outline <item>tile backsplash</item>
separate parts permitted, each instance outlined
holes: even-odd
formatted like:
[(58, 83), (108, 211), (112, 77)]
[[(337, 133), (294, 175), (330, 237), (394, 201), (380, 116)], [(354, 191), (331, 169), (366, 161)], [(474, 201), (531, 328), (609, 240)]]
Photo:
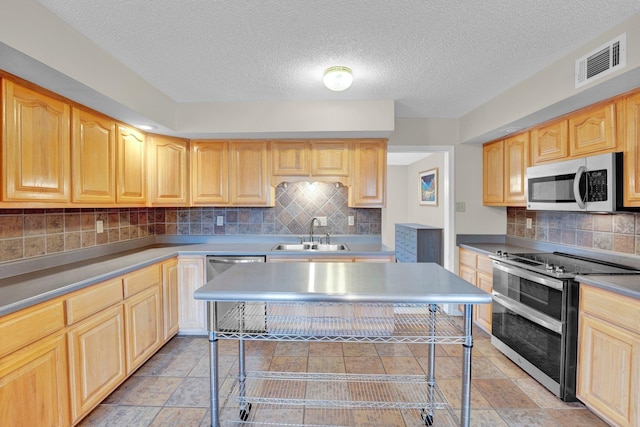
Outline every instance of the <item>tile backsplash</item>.
[[(315, 233), (320, 236), (327, 232), (333, 235), (379, 235), (381, 231), (381, 209), (355, 209), (347, 207), (347, 188), (332, 184), (303, 182), (276, 187), (276, 207), (270, 208), (105, 208), (79, 209), (0, 209), (0, 262), (29, 258), (140, 238), (152, 235), (230, 235), (243, 234), (272, 235), (308, 235), (311, 218), (315, 216), (327, 216), (327, 226), (315, 226)], [(103, 221), (104, 233), (97, 233), (96, 221)], [(216, 226), (218, 216), (223, 216), (223, 226)], [(348, 216), (354, 216), (355, 225), (348, 225)]]
[[(583, 248), (604, 250), (629, 254), (640, 255), (640, 213), (624, 213), (608, 214), (561, 212), (539, 211), (528, 211), (524, 208), (507, 208), (507, 235), (528, 238), (540, 241), (575, 246)], [(531, 219), (532, 228), (526, 228), (527, 218)]]

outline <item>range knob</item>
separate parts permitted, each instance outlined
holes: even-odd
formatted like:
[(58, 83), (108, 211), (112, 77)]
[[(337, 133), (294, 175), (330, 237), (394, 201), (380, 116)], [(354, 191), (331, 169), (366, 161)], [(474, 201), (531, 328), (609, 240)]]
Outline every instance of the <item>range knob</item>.
[(554, 264), (550, 263), (546, 263), (545, 265), (545, 269), (548, 271), (553, 271), (555, 267)]
[(564, 274), (566, 270), (564, 266), (556, 266), (555, 268), (555, 272), (560, 274)]

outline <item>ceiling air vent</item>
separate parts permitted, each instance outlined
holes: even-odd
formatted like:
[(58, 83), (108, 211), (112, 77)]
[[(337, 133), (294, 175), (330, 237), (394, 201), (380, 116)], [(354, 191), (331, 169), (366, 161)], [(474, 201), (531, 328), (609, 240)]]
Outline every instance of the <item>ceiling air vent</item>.
[(626, 32), (615, 39), (577, 60), (575, 66), (575, 89), (587, 84), (610, 73), (626, 66)]

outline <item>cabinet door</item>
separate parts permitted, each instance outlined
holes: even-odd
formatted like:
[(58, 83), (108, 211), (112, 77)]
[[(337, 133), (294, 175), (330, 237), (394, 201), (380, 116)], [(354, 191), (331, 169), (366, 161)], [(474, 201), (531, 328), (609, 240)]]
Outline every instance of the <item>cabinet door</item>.
[(73, 423), (78, 421), (96, 406), (119, 385), (126, 375), (125, 357), (124, 319), (123, 306), (119, 304), (90, 318), (69, 331), (69, 366), (71, 389), (71, 410)]
[(525, 184), (526, 169), (529, 165), (529, 133), (527, 132), (504, 139), (504, 201), (507, 206), (526, 206), (526, 191)]
[(355, 141), (352, 146), (353, 150), (352, 186), (349, 191), (349, 207), (385, 207), (386, 165), (386, 141)]
[(4, 201), (27, 201), (70, 202), (70, 107), (65, 103), (3, 79), (2, 90), (4, 105), (2, 152), (2, 165), (5, 172), (2, 197)]
[[(491, 333), (492, 315), (492, 304), (478, 304), (474, 309), (474, 317), (478, 326), (480, 326), (486, 333)], [(485, 273), (477, 272), (476, 283), (477, 287), (490, 294), (492, 291), (492, 275), (487, 274)]]
[(178, 259), (173, 259), (162, 264), (162, 277), (164, 326), (163, 331), (163, 337), (165, 342), (178, 332), (179, 325), (178, 310), (179, 289), (178, 282)]
[(502, 140), (483, 145), (483, 205), (503, 205), (504, 199), (504, 183), (503, 179), (504, 175), (504, 141)]
[(159, 284), (151, 287), (126, 300), (124, 305), (125, 309), (125, 330), (127, 346), (126, 356), (127, 368), (127, 373), (131, 373), (145, 361), (160, 347), (163, 342), (163, 333), (161, 297), (161, 289)]
[(150, 135), (147, 140), (149, 146), (148, 155), (148, 168), (149, 204), (153, 206), (189, 206), (189, 157), (188, 140), (157, 135)]
[(69, 391), (67, 369), (67, 359), (66, 340), (64, 334), (58, 334), (41, 340), (5, 357), (0, 359), (0, 421), (3, 426), (21, 427), (44, 426), (69, 426)]
[(617, 110), (617, 102), (611, 102), (606, 104), (600, 104), (584, 109), (577, 113), (571, 114), (568, 120), (569, 126), (569, 153), (571, 157), (579, 157), (590, 155), (616, 151), (618, 147), (618, 140), (616, 130)]
[(269, 147), (269, 141), (231, 141), (229, 146), (230, 150), (230, 186), (231, 204), (235, 206), (273, 206), (275, 202), (274, 190), (270, 184)]
[(115, 174), (116, 136), (116, 125), (115, 121), (97, 115), (74, 107), (72, 113), (72, 166), (73, 188), (72, 201), (79, 203), (98, 203), (115, 204), (116, 200), (115, 190), (116, 180)]
[(578, 398), (595, 412), (614, 425), (623, 426), (638, 426), (639, 422), (638, 402), (640, 383), (640, 339), (637, 335), (628, 333), (623, 329), (587, 314), (581, 314), (579, 336), (577, 394)]
[(320, 141), (311, 143), (311, 176), (349, 176), (349, 143), (344, 141), (334, 142), (323, 142)]
[(146, 203), (146, 172), (145, 139), (144, 134), (132, 128), (120, 125), (117, 125), (117, 202), (121, 204), (138, 205)]
[(630, 96), (625, 99), (626, 147), (624, 158), (624, 205), (630, 207), (636, 207), (640, 206), (640, 92)]
[(562, 160), (567, 158), (569, 154), (568, 145), (568, 124), (566, 119), (564, 119), (533, 129), (531, 133), (531, 145), (532, 165), (534, 165), (554, 160)]
[(271, 141), (272, 157), (273, 176), (306, 176), (310, 175), (309, 145), (308, 141)]
[(206, 317), (206, 302), (193, 299), (193, 293), (205, 284), (205, 257), (195, 257), (191, 258), (179, 257), (178, 264), (179, 304), (178, 309), (179, 329), (181, 334), (206, 334), (207, 330)]
[(191, 141), (191, 167), (192, 205), (227, 205), (229, 202), (229, 186), (228, 182), (229, 166), (229, 161), (228, 142), (224, 141)]

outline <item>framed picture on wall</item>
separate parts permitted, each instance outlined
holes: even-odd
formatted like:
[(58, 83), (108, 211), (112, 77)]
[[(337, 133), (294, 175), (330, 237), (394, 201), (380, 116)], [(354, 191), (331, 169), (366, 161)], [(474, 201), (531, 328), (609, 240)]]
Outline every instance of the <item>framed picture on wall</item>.
[(438, 169), (435, 168), (430, 170), (424, 171), (419, 173), (419, 204), (425, 206), (437, 206), (438, 200), (437, 187), (438, 189), (437, 176)]

